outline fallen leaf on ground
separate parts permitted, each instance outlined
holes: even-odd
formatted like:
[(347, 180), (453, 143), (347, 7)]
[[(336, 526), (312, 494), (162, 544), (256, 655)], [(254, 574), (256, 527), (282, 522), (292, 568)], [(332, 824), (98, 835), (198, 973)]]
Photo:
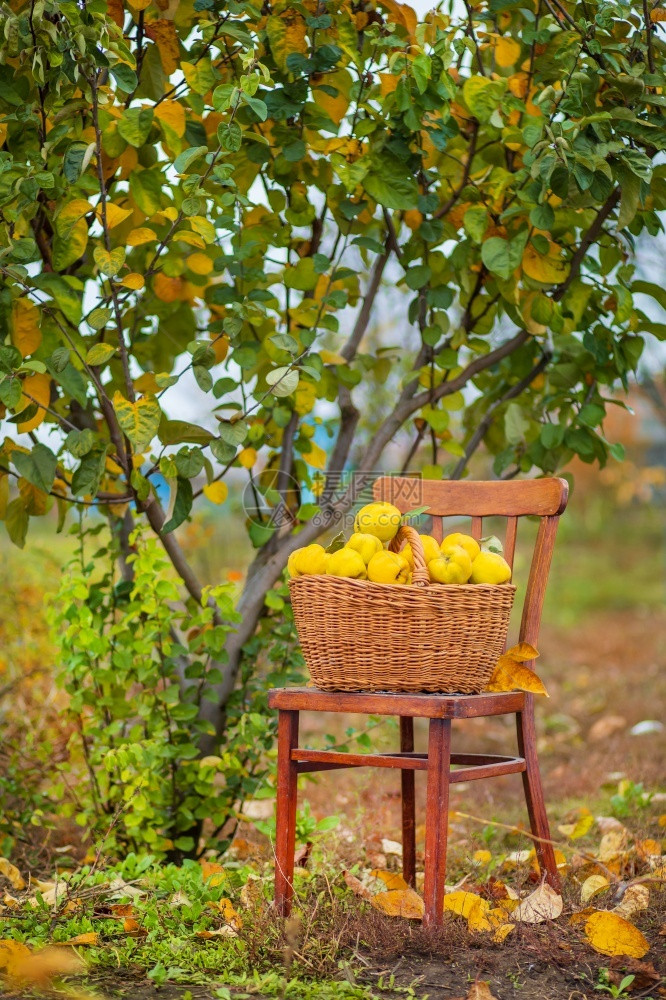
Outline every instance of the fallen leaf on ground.
[(15, 890), (19, 891), (26, 888), (26, 883), (19, 871), (15, 866), (4, 857), (0, 857), (0, 875), (4, 876), (10, 883)]
[(501, 944), (515, 927), (515, 923), (506, 923), (496, 928), (493, 934), (493, 943)]
[(585, 933), (589, 943), (599, 953), (610, 956), (620, 955), (640, 959), (649, 951), (649, 943), (639, 929), (616, 913), (605, 911), (597, 911), (589, 916), (585, 924)]
[(390, 916), (399, 916), (411, 919), (421, 919), (424, 914), (424, 903), (422, 899), (412, 888), (384, 891), (371, 898), (371, 905), (378, 910)]
[(373, 869), (370, 873), (371, 877), (381, 880), (385, 885), (388, 890), (408, 889), (410, 887), (401, 874), (379, 869)]
[(192, 905), (190, 898), (181, 889), (173, 894), (169, 901), (171, 908), (188, 907)]
[(243, 921), (235, 909), (230, 899), (226, 898), (222, 898), (218, 902), (217, 906), (226, 924), (237, 930), (241, 929), (243, 925)]
[(46, 987), (57, 976), (81, 973), (85, 967), (81, 960), (75, 954), (64, 952), (57, 948), (51, 947), (33, 953), (27, 946), (11, 941), (1, 941), (0, 946), (0, 968), (5, 974), (10, 986)]
[(363, 884), (358, 878), (348, 871), (344, 870), (343, 874), (344, 880), (348, 887), (358, 896), (367, 900), (372, 899), (372, 893)]
[(643, 840), (637, 840), (635, 845), (638, 855), (643, 859), (649, 861), (656, 858), (657, 860), (661, 858), (661, 846), (660, 842), (654, 839), (647, 839)]
[(3, 896), (2, 901), (4, 905), (11, 909), (20, 907), (20, 901), (6, 892)]
[(262, 880), (257, 877), (250, 876), (240, 891), (240, 904), (247, 909), (251, 909), (263, 901), (263, 889)]
[(649, 905), (650, 895), (648, 887), (642, 884), (628, 885), (620, 903), (614, 907), (612, 912), (619, 915), (627, 920), (631, 920), (638, 913), (647, 909)]
[(632, 984), (632, 990), (645, 990), (653, 988), (662, 983), (662, 977), (652, 963), (645, 962), (630, 958), (616, 956), (609, 964), (610, 968), (619, 970), (618, 980), (629, 974), (634, 975), (634, 980)]
[(539, 923), (548, 920), (556, 919), (562, 914), (563, 902), (561, 895), (554, 890), (548, 883), (543, 883), (525, 899), (519, 905), (512, 913), (512, 918), (523, 923)]
[(208, 882), (209, 887), (216, 887), (222, 884), (225, 878), (225, 871), (223, 866), (217, 863), (202, 861), (200, 863), (204, 880)]
[(97, 946), (99, 942), (99, 934), (96, 932), (87, 932), (78, 935), (66, 941), (56, 943), (58, 947), (75, 946)]
[(454, 891), (445, 895), (444, 900), (444, 909), (462, 917), (468, 919), (471, 912), (479, 906), (481, 902), (484, 902), (478, 894), (465, 891)]
[(132, 917), (134, 913), (134, 904), (112, 904), (110, 907), (111, 912), (114, 917), (119, 918)]
[(521, 690), (536, 694), (548, 695), (543, 683), (533, 670), (524, 666), (525, 662), (536, 658), (540, 655), (535, 648), (526, 643), (520, 643), (509, 650), (500, 657), (486, 688), (490, 692), (508, 692), (516, 690)]
[(214, 930), (203, 930), (196, 932), (195, 936), (201, 939), (226, 938), (233, 938), (237, 937), (237, 931), (229, 925), (226, 925), (222, 927)]
[(466, 998), (456, 998), (456, 1000), (498, 1000), (490, 991), (488, 984), (485, 982), (477, 980), (472, 985)]
[(575, 840), (586, 835), (594, 825), (595, 821), (594, 817), (590, 814), (585, 814), (578, 819), (575, 824), (567, 824), (558, 826), (558, 831), (572, 840)]
[(623, 853), (627, 840), (627, 831), (623, 828), (620, 830), (611, 830), (603, 835), (597, 854), (598, 860), (604, 864), (616, 858)]
[(595, 896), (609, 888), (610, 884), (608, 880), (605, 876), (599, 874), (595, 874), (588, 877), (584, 882), (581, 888), (581, 902), (586, 903)]

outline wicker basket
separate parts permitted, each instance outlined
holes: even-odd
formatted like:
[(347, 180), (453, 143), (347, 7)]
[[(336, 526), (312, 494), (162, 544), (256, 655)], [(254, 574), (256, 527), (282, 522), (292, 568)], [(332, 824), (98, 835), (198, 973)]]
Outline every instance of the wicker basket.
[(323, 575), (299, 577), (289, 581), (294, 618), (304, 655), (314, 686), (328, 691), (391, 691), (396, 692), (479, 693), (484, 689), (505, 646), (511, 610), (516, 590), (515, 585), (431, 585), (418, 532), (409, 526), (402, 526), (389, 548), (398, 552), (403, 544), (410, 541), (415, 562), (411, 585), (390, 585)]

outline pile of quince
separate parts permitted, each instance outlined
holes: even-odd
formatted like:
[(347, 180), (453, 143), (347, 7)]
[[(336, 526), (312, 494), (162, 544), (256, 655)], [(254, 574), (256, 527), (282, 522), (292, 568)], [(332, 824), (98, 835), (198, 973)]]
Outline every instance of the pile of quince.
[[(411, 544), (406, 544), (398, 554), (383, 547), (394, 538), (401, 524), (402, 515), (394, 505), (386, 502), (374, 502), (363, 507), (356, 516), (353, 533), (343, 546), (330, 553), (319, 544), (315, 543), (296, 550), (289, 557), (288, 570), (291, 577), (310, 575), (328, 575), (387, 584), (411, 584), (414, 563)], [(494, 537), (480, 544), (470, 536), (458, 532), (449, 535), (440, 543), (429, 534), (420, 535), (431, 583), (444, 584), (504, 584), (511, 580), (511, 569), (502, 554), (501, 543)]]

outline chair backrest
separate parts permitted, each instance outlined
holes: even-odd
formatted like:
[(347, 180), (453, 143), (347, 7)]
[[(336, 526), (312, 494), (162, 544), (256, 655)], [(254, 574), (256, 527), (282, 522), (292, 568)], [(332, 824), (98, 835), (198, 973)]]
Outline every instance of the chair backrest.
[(471, 535), (478, 540), (483, 536), (483, 517), (505, 517), (507, 521), (504, 549), (505, 559), (513, 566), (518, 520), (522, 516), (539, 516), (540, 522), (533, 553), (521, 619), (520, 640), (536, 646), (559, 518), (566, 508), (568, 497), (568, 484), (565, 479), (551, 478), (517, 481), (439, 481), (402, 477), (387, 476), (376, 480), (373, 486), (374, 499), (392, 502), (403, 514), (424, 505), (428, 507), (427, 514), (432, 517), (432, 533), (438, 541), (443, 538), (443, 517), (471, 517)]

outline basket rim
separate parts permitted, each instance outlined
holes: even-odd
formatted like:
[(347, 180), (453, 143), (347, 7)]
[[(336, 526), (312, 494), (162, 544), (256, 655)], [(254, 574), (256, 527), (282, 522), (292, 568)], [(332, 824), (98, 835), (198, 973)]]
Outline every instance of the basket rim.
[(368, 580), (361, 580), (324, 574), (308, 574), (298, 577), (293, 577), (288, 580), (288, 587), (306, 585), (314, 580), (319, 582), (323, 580), (337, 587), (342, 584), (365, 588), (369, 587), (386, 589), (393, 592), (398, 589), (402, 592), (414, 591), (423, 594), (445, 590), (453, 591), (470, 590), (482, 593), (487, 591), (492, 593), (497, 592), (517, 591), (517, 585), (510, 582), (502, 584), (444, 584), (432, 582), (427, 587), (422, 587), (411, 584), (380, 583)]

